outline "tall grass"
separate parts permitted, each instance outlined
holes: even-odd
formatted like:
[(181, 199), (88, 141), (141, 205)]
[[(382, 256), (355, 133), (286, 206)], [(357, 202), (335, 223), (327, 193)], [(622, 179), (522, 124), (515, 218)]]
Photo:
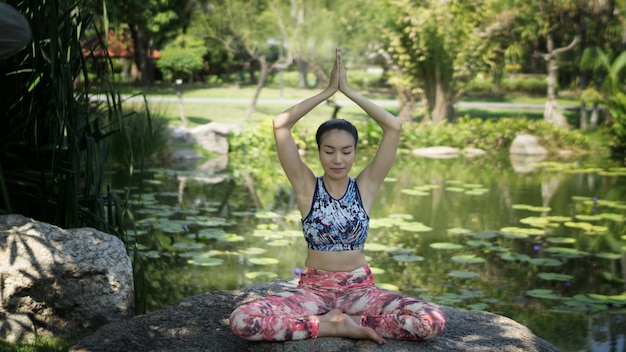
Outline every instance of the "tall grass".
[[(88, 76), (88, 67), (95, 67), (96, 58), (82, 55), (81, 44), (89, 27), (92, 31), (98, 28), (92, 19), (94, 2), (63, 0), (23, 0), (11, 4), (28, 17), (33, 35), (32, 44), (9, 59), (9, 69), (0, 86), (0, 112), (4, 126), (0, 131), (0, 213), (17, 213), (66, 228), (92, 226), (111, 233), (122, 231), (123, 222), (112, 222), (105, 212), (106, 204), (113, 204), (104, 184), (104, 177), (110, 137), (123, 129), (123, 119), (120, 96), (115, 94), (106, 71), (94, 78)], [(107, 98), (101, 102), (95, 103), (90, 95), (93, 87)]]

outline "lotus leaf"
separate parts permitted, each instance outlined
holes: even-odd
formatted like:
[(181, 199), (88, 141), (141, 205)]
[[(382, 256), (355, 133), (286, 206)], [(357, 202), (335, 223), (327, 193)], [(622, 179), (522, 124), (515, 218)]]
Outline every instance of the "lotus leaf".
[(561, 299), (563, 298), (552, 290), (548, 289), (532, 289), (534, 290), (530, 290), (526, 291), (526, 295), (537, 298), (546, 299)]
[(412, 254), (399, 254), (393, 256), (393, 259), (400, 262), (414, 262), (423, 261), (424, 257)]
[(576, 243), (576, 239), (571, 237), (549, 237), (545, 240), (547, 240), (547, 242), (555, 244), (571, 244)]
[(554, 281), (569, 281), (573, 279), (573, 276), (565, 274), (554, 273), (550, 272), (543, 272), (538, 274), (538, 277), (545, 280)]
[(224, 260), (220, 258), (217, 258), (205, 256), (196, 256), (186, 262), (190, 264), (202, 266), (217, 266), (223, 264)]
[(498, 233), (494, 231), (481, 231), (479, 232), (474, 232), (470, 234), (471, 237), (481, 239), (489, 239), (497, 237)]
[(401, 223), (400, 228), (401, 230), (409, 232), (427, 232), (432, 231), (432, 228), (425, 225), (419, 222), (406, 222), (402, 224)]
[(531, 264), (539, 266), (548, 266), (550, 267), (561, 266), (563, 263), (557, 259), (553, 258), (532, 258), (527, 261)]
[(518, 261), (523, 262), (528, 261), (532, 258), (531, 257), (525, 254), (515, 253), (505, 253), (501, 255), (501, 259), (508, 261)]
[(449, 271), (448, 276), (456, 278), (465, 279), (471, 279), (481, 276), (477, 273), (472, 272), (468, 271), (458, 270), (454, 270), (450, 272)]
[(451, 228), (447, 230), (448, 232), (448, 233), (456, 235), (468, 234), (472, 232), (473, 231), (468, 229), (462, 228)]
[(606, 259), (613, 260), (617, 260), (622, 258), (622, 254), (620, 253), (613, 253), (605, 252), (601, 252), (595, 254), (596, 257)]
[(430, 193), (423, 191), (415, 189), (405, 189), (401, 191), (401, 193), (414, 196), (429, 196), (430, 194)]
[(376, 286), (381, 289), (389, 291), (398, 292), (400, 291), (398, 287), (392, 284), (386, 283), (377, 283)]
[(451, 260), (458, 263), (467, 264), (480, 264), (485, 263), (486, 260), (484, 258), (478, 257), (474, 255), (458, 255), (460, 256), (455, 256), (451, 258)]
[(431, 242), (430, 247), (435, 249), (452, 250), (463, 248), (463, 245), (454, 243), (444, 242), (435, 242), (437, 243), (432, 243)]
[(249, 272), (245, 274), (245, 277), (249, 279), (257, 279), (261, 277), (269, 279), (273, 279), (279, 276), (276, 273), (267, 271), (256, 271), (254, 272)]
[(471, 304), (466, 307), (473, 311), (484, 311), (488, 309), (489, 307), (489, 305), (485, 303), (474, 303), (476, 304)]
[(553, 255), (568, 258), (578, 258), (582, 257), (587, 254), (583, 252), (576, 249), (563, 247), (551, 247), (544, 249), (545, 252), (550, 253)]
[(250, 258), (248, 259), (250, 263), (258, 265), (271, 265), (278, 264), (279, 260), (274, 258), (264, 257), (253, 257), (255, 258)]
[(489, 242), (477, 240), (470, 240), (466, 242), (467, 245), (473, 247), (490, 247), (493, 245)]

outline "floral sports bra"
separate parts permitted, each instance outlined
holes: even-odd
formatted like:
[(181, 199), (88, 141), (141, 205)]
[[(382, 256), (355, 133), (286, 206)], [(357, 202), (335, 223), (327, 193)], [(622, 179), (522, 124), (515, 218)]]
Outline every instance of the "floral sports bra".
[(303, 232), (309, 249), (324, 251), (342, 251), (363, 249), (369, 231), (369, 217), (363, 205), (358, 187), (355, 178), (350, 178), (346, 192), (342, 198), (338, 199), (333, 198), (326, 190), (322, 177), (317, 177), (317, 182), (310, 211), (302, 221)]

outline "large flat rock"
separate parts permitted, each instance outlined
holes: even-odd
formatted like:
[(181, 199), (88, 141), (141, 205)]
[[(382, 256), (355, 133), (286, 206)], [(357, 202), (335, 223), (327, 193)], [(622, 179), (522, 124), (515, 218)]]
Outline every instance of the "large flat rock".
[(268, 284), (253, 286), (234, 291), (219, 291), (185, 298), (173, 306), (148, 314), (135, 317), (127, 321), (108, 324), (101, 328), (94, 334), (77, 342), (69, 351), (74, 352), (113, 352), (117, 351), (154, 352), (281, 351), (322, 351), (326, 352), (341, 351), (377, 351), (381, 352), (392, 351), (446, 351), (481, 352), (486, 351), (513, 352), (559, 352), (557, 348), (534, 334), (526, 327), (506, 317), (483, 312), (465, 311), (443, 307), (448, 319), (445, 333), (433, 340), (422, 342), (414, 342), (387, 340), (386, 345), (380, 346), (370, 341), (341, 338), (322, 338), (310, 340), (282, 342), (250, 342), (233, 335), (229, 329), (227, 320), (231, 312), (241, 303), (295, 286), (296, 280), (276, 280)]

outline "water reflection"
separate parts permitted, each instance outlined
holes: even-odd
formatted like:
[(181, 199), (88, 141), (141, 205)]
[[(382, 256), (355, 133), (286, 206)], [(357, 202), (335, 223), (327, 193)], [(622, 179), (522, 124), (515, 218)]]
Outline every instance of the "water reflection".
[[(624, 337), (624, 269), (626, 259), (621, 255), (625, 232), (624, 220), (626, 192), (624, 170), (582, 169), (576, 164), (525, 163), (523, 168), (509, 158), (429, 159), (401, 156), (383, 185), (371, 213), (372, 226), (366, 252), (380, 286), (419, 296), (438, 303), (465, 309), (485, 310), (513, 318), (565, 351), (623, 351)], [(217, 290), (228, 290), (296, 275), (306, 254), (306, 245), (300, 233), (300, 221), (289, 185), (277, 164), (272, 161), (228, 171), (221, 160), (221, 167), (184, 170), (153, 170), (134, 182), (142, 185), (143, 195), (133, 201), (140, 231), (129, 242), (138, 244), (133, 248), (139, 313), (160, 309), (186, 296)], [(127, 185), (129, 180), (116, 180), (119, 185)]]

